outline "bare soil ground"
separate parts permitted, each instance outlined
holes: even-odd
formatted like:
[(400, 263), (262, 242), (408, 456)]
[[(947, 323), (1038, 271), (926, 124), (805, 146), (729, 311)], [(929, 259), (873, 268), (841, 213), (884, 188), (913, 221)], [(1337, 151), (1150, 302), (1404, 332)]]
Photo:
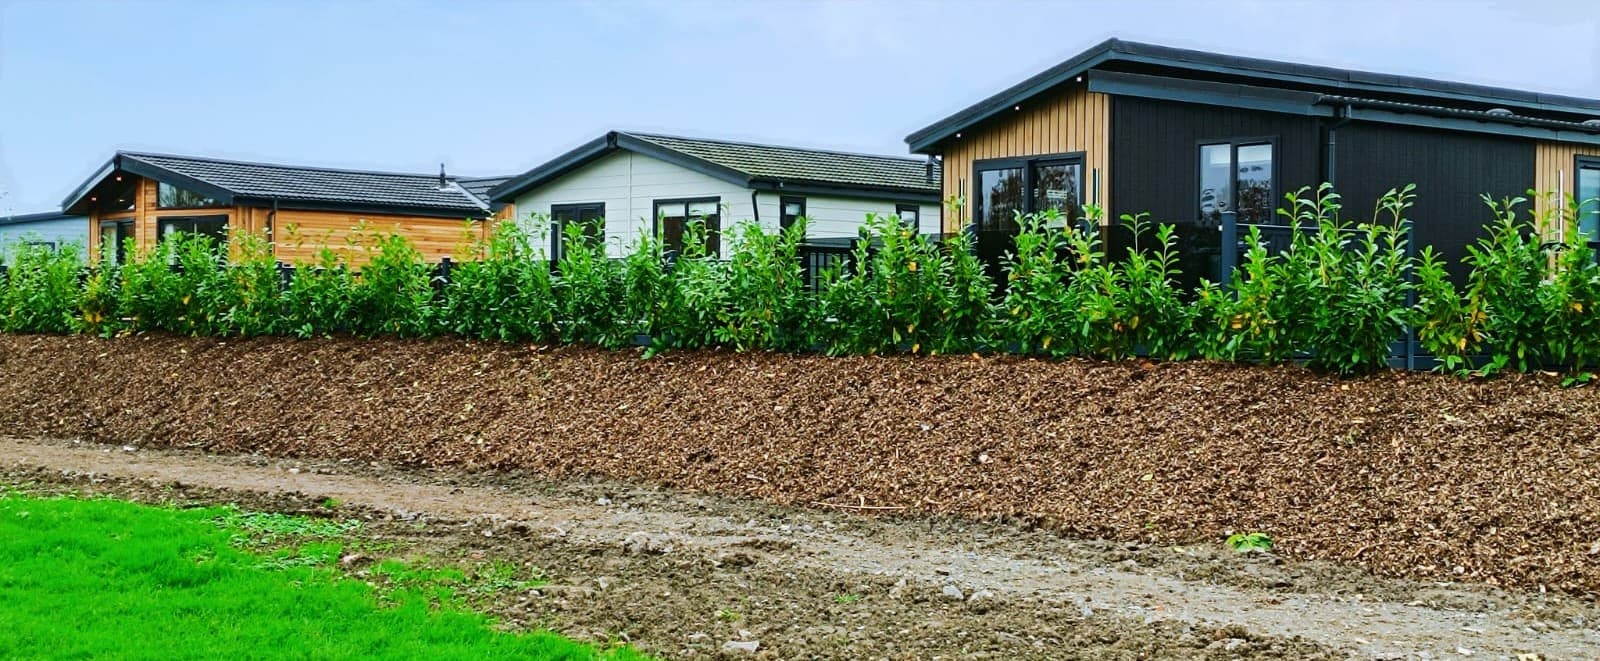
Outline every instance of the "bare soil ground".
[[(1583, 597), (1481, 585), (1377, 578), (1358, 568), (1270, 555), (1239, 555), (1210, 544), (1182, 545), (1072, 539), (1033, 526), (945, 517), (875, 517), (704, 495), (604, 480), (551, 481), (525, 474), (484, 471), (400, 469), (366, 460), (302, 460), (34, 439), (0, 438), (0, 482), (35, 491), (100, 494), (172, 504), (235, 502), (252, 509), (366, 518), (368, 534), (434, 557), (495, 557), (542, 567), (552, 583), (530, 592), (503, 595), (489, 607), (511, 628), (543, 626), (591, 640), (624, 640), (664, 657), (710, 658), (750, 656), (725, 644), (758, 641), (756, 655), (768, 658), (1452, 658), (1457, 656), (1562, 659), (1600, 656), (1600, 609)], [(318, 505), (330, 497), (343, 504), (331, 513)]]
[(0, 336), (0, 429), (16, 435), (447, 468), (516, 471), (551, 480), (598, 477), (802, 506), (881, 508), (869, 511), (1019, 522), (1082, 537), (1170, 545), (1218, 542), (1232, 532), (1268, 532), (1285, 558), (1334, 561), (1398, 579), (1462, 581), (1600, 595), (1600, 396), (1594, 388), (1561, 389), (1549, 379), (1509, 377), (1488, 382), (1394, 372), (1346, 381), (1300, 370), (1201, 363), (1051, 362), (1014, 357), (854, 358), (701, 352), (641, 360), (636, 353), (462, 341), (324, 340)]

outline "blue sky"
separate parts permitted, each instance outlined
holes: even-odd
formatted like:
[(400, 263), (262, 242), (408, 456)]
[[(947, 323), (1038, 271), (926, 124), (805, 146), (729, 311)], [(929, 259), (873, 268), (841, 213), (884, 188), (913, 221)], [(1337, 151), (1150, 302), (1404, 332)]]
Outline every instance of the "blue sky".
[(105, 2), (0, 0), (0, 214), (48, 210), (119, 148), (305, 164), (432, 173), (442, 161), (455, 174), (517, 173), (615, 127), (893, 154), (905, 154), (903, 136), (1110, 36), (1240, 54), (1600, 97), (1600, 17), (1591, 0), (1491, 2), (1116, 1), (1112, 2), (693, 2), (301, 2)]

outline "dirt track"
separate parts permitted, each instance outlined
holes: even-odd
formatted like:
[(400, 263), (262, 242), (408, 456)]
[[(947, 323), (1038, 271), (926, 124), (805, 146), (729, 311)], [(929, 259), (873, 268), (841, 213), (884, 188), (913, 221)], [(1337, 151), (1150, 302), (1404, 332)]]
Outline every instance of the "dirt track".
[[(510, 624), (546, 624), (567, 634), (601, 640), (621, 638), (665, 656), (717, 656), (723, 644), (746, 635), (774, 658), (926, 658), (940, 656), (1123, 658), (1178, 657), (1246, 658), (1375, 657), (1542, 654), (1544, 659), (1600, 656), (1600, 609), (1582, 599), (1473, 586), (1376, 579), (1351, 568), (1238, 555), (1212, 547), (1174, 547), (1064, 539), (1042, 531), (945, 519), (894, 520), (771, 506), (604, 482), (551, 483), (512, 475), (397, 471), (355, 462), (300, 462), (34, 440), (0, 439), (8, 482), (68, 483), (80, 491), (113, 493), (149, 500), (234, 500), (262, 508), (291, 495), (309, 503), (328, 497), (403, 521), (436, 521), (426, 535), (376, 520), (376, 530), (422, 538), (432, 548), (501, 555), (543, 566), (556, 584), (495, 609)], [(962, 602), (943, 595), (947, 585), (962, 591)]]

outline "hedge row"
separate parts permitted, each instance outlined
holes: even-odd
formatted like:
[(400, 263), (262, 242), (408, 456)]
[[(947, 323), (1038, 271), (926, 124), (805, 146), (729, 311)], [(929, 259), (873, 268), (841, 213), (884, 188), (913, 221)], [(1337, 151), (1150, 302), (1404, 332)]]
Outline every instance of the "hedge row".
[[(1108, 255), (1098, 237), (1051, 213), (1018, 217), (1021, 230), (1004, 265), (1005, 287), (995, 286), (963, 236), (938, 242), (905, 230), (891, 217), (869, 217), (852, 258), (826, 271), (815, 290), (807, 286), (799, 258), (805, 223), (775, 234), (748, 223), (734, 229), (727, 261), (692, 251), (669, 256), (658, 239), (644, 238), (619, 260), (574, 227), (555, 269), (545, 259), (542, 240), (510, 222), (468, 248), (445, 282), (402, 235), (369, 235), (360, 269), (330, 248), (283, 278), (268, 243), (259, 236), (235, 235), (226, 248), (233, 266), (218, 269), (219, 248), (204, 237), (177, 236), (133, 255), (123, 266), (104, 259), (84, 268), (75, 253), (20, 246), (0, 288), (0, 332), (102, 334), (154, 331), (193, 335), (386, 336), (421, 337), (451, 334), (516, 342), (584, 343), (616, 348), (650, 337), (650, 351), (708, 347), (849, 354), (1005, 351), (1052, 356), (1203, 358), (1268, 363), (1305, 359), (1314, 367), (1345, 374), (1384, 367), (1392, 344), (1413, 327), (1422, 347), (1450, 371), (1532, 370), (1551, 365), (1594, 365), (1600, 358), (1600, 265), (1576, 226), (1577, 206), (1541, 217), (1521, 213), (1525, 199), (1489, 201), (1495, 219), (1465, 259), (1465, 286), (1454, 285), (1443, 261), (1427, 247), (1414, 257), (1406, 246), (1411, 190), (1390, 191), (1367, 220), (1349, 221), (1336, 194), (1327, 186), (1288, 195), (1280, 215), (1298, 228), (1287, 251), (1271, 251), (1253, 226), (1245, 237), (1248, 250), (1228, 289), (1207, 281), (1191, 292), (1179, 288), (1174, 232), (1170, 226), (1151, 226), (1143, 216), (1123, 218), (1137, 238), (1125, 255)], [(1565, 225), (1559, 243), (1541, 243), (1540, 230)]]

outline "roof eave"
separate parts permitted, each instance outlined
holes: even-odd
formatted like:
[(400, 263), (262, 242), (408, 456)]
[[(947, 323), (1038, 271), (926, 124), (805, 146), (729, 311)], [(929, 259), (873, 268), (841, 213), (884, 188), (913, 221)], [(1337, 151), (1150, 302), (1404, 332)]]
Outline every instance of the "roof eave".
[[(1162, 66), (1186, 72), (1201, 72), (1250, 77), (1271, 81), (1300, 83), (1336, 89), (1384, 93), (1403, 91), (1417, 97), (1580, 115), (1600, 115), (1600, 106), (1593, 100), (1467, 84), (1379, 74), (1216, 54), (1110, 39), (1065, 62), (908, 136), (906, 142), (913, 153), (937, 153), (939, 145), (954, 135), (1110, 61), (1129, 62)], [(1456, 87), (1460, 90), (1412, 88), (1407, 92), (1404, 85), (1423, 82)], [(1292, 67), (1326, 72), (1320, 75), (1290, 71)], [(1220, 63), (1220, 59), (1236, 60), (1234, 64)]]
[(81, 203), (100, 182), (115, 172), (117, 168), (118, 156), (114, 155), (110, 160), (76, 188), (64, 199), (61, 206), (64, 212), (68, 212)]
[(723, 165), (623, 132), (615, 132), (617, 146), (633, 152), (642, 154), (736, 185), (751, 188), (754, 177), (749, 173)]
[(807, 195), (831, 195), (840, 197), (889, 201), (912, 201), (936, 203), (940, 201), (941, 191), (937, 189), (909, 188), (795, 180), (784, 180), (764, 179), (750, 182), (749, 188), (764, 192), (791, 193)]
[(277, 208), (312, 211), (330, 211), (401, 216), (417, 216), (441, 218), (480, 219), (487, 217), (489, 210), (477, 207), (463, 207), (459, 208), (416, 205), (396, 205), (367, 202), (345, 202), (287, 197), (253, 196), (240, 196), (233, 201), (243, 206), (270, 207), (276, 203)]
[(1058, 65), (907, 136), (905, 140), (913, 153), (936, 153), (932, 148), (960, 131), (994, 116), (1005, 110), (1055, 87), (1114, 57), (1122, 42), (1112, 38)]
[(491, 202), (510, 202), (514, 197), (585, 164), (615, 149), (614, 133), (608, 133), (598, 138), (585, 143), (549, 161), (512, 178), (488, 190), (485, 194)]

